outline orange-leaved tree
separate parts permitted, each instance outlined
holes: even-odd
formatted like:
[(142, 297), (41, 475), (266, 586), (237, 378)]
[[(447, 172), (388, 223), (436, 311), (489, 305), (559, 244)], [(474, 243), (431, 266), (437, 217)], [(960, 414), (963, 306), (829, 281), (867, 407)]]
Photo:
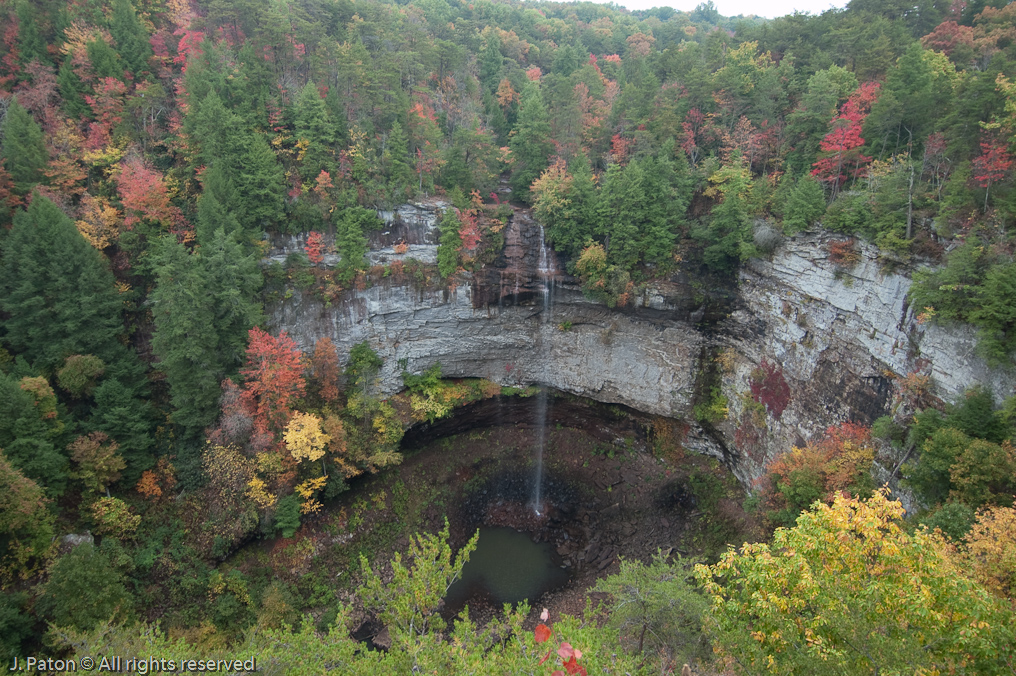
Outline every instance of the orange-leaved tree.
[(265, 430), (278, 433), (283, 430), (293, 414), (292, 404), (304, 394), (306, 385), (303, 373), (304, 369), (300, 352), (295, 343), (284, 330), (276, 337), (255, 326), (249, 332), (250, 341), (247, 350), (247, 365), (240, 371), (245, 380), (244, 394), (254, 403), (255, 418), (253, 423), (258, 431)]
[(846, 493), (866, 498), (875, 487), (870, 472), (874, 455), (869, 429), (850, 422), (828, 428), (823, 438), (802, 448), (794, 448), (767, 466), (765, 475), (759, 480), (759, 496), (767, 517), (774, 525), (791, 526), (800, 513), (817, 501), (831, 502), (835, 495)]

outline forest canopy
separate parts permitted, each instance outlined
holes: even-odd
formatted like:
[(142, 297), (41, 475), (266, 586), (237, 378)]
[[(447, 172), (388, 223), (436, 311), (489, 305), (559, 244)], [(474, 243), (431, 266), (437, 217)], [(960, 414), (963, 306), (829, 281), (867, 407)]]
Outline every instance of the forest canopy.
[[(182, 640), (224, 654), (253, 630), (267, 656), (282, 645), (327, 646), (335, 660), (356, 660), (356, 647), (338, 629), (347, 613), (328, 586), (290, 587), (218, 567), (233, 551), (254, 538), (300, 542), (300, 529), (355, 479), (399, 464), (405, 425), (445, 416), (454, 406), (503, 393), (492, 381), (442, 381), (437, 363), (422, 375), (405, 373), (405, 401), (383, 397), (377, 382), (383, 360), (368, 342), (341, 353), (327, 337), (303, 349), (284, 331), (267, 331), (265, 306), (300, 289), (330, 308), (343, 294), (386, 278), (444, 287), (498, 259), (513, 210), (529, 209), (587, 295), (612, 307), (630, 305), (639, 286), (685, 273), (720, 284), (732, 284), (740, 265), (819, 225), (838, 234), (834, 262), (849, 268), (857, 238), (876, 246), (882, 269), (914, 271), (910, 302), (920, 322), (962, 322), (976, 327), (981, 354), (996, 368), (1012, 368), (1016, 342), (1016, 184), (1016, 5), (1003, 0), (852, 1), (843, 9), (773, 19), (721, 17), (710, 1), (687, 13), (664, 7), (638, 11), (587, 2), (310, 0), (0, 0), (0, 586), (0, 657), (16, 656), (50, 628), (51, 646), (135, 646), (146, 636), (169, 652)], [(723, 659), (784, 674), (825, 663), (867, 674), (864, 659), (843, 646), (907, 580), (895, 578), (859, 607), (859, 625), (833, 607), (838, 588), (863, 596), (870, 569), (856, 556), (866, 537), (937, 597), (915, 624), (935, 645), (910, 642), (895, 656), (872, 631), (865, 637), (884, 664), (1011, 674), (1013, 660), (1000, 608), (1012, 602), (1012, 400), (996, 411), (990, 394), (974, 392), (943, 413), (926, 405), (904, 424), (886, 419), (873, 435), (922, 457), (901, 470), (947, 540), (903, 531), (897, 507), (871, 493), (869, 431), (850, 430), (795, 450), (770, 468), (758, 497), (769, 525), (786, 527), (771, 545), (745, 548), (696, 573), (705, 596), (692, 589), (690, 569), (662, 560), (624, 572), (652, 590), (674, 580), (696, 619), (666, 613), (671, 597), (649, 604), (659, 615), (630, 621), (687, 628), (702, 615)], [(582, 662), (562, 636), (589, 653), (586, 664), (633, 669), (645, 663), (587, 625), (568, 620), (531, 636), (516, 613), (457, 655), (441, 653), (435, 632), (411, 636), (387, 659), (474, 668), (485, 650), (514, 670), (552, 641), (563, 668)], [(410, 260), (370, 268), (367, 241), (394, 207), (438, 195), (443, 199), (436, 266)], [(800, 585), (804, 565), (823, 570), (813, 543), (842, 533), (850, 577), (830, 581), (806, 625), (758, 605), (737, 616), (757, 595), (781, 596), (774, 579)], [(265, 260), (273, 237), (302, 242), (284, 265)], [(56, 536), (87, 530), (98, 539), (61, 553)], [(726, 415), (719, 392), (700, 420)], [(318, 622), (289, 633), (305, 610)], [(423, 535), (416, 547), (448, 547)], [(173, 636), (145, 624), (161, 618)], [(772, 558), (782, 546), (798, 557)]]

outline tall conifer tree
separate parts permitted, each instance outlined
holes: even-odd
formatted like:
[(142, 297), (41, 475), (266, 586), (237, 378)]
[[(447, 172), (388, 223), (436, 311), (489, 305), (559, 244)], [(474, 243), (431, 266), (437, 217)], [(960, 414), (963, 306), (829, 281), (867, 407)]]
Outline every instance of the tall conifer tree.
[(10, 316), (4, 323), (4, 342), (41, 370), (50, 371), (61, 365), (66, 357), (75, 354), (95, 354), (108, 364), (123, 360), (123, 348), (117, 337), (124, 331), (121, 314), (123, 303), (114, 286), (114, 279), (101, 254), (88, 244), (68, 217), (50, 200), (36, 194), (28, 210), (15, 215), (14, 225), (4, 244), (0, 272), (0, 308)]

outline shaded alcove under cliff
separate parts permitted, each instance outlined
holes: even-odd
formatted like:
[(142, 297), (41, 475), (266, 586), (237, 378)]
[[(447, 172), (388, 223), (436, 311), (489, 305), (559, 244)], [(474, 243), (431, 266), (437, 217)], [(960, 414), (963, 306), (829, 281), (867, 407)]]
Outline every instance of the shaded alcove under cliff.
[[(512, 528), (552, 552), (551, 562), (566, 572), (567, 583), (529, 601), (536, 614), (545, 606), (560, 612), (582, 613), (588, 588), (599, 578), (618, 571), (619, 557), (647, 560), (657, 550), (710, 557), (725, 549), (726, 543), (750, 538), (750, 519), (740, 510), (744, 491), (728, 469), (714, 459), (673, 448), (660, 452), (654, 443), (654, 418), (621, 406), (605, 404), (557, 392), (549, 392), (545, 433), (544, 513), (536, 517), (532, 508), (533, 452), (539, 437), (534, 397), (500, 396), (457, 409), (450, 418), (410, 428), (403, 443), (405, 462), (383, 474), (355, 481), (349, 492), (339, 498), (313, 528), (326, 530), (336, 514), (345, 514), (346, 524), (339, 538), (348, 552), (369, 550), (371, 562), (387, 561), (397, 552), (406, 552), (410, 532), (437, 532), (448, 518), (453, 548), (460, 548), (478, 528)], [(473, 619), (482, 620), (500, 609), (500, 603), (483, 592), (467, 599)], [(381, 631), (368, 614), (361, 615), (365, 633)], [(449, 616), (462, 608), (462, 598), (444, 610)], [(355, 590), (355, 573), (344, 579)], [(357, 515), (356, 504), (371, 506)]]

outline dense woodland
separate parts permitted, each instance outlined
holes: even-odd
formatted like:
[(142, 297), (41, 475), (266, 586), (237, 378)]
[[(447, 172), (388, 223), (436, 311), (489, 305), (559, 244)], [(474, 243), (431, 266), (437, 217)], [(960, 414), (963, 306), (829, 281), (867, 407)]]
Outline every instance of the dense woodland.
[[(494, 383), (441, 381), (439, 367), (407, 378), (402, 399), (382, 400), (373, 381), (382, 363), (366, 343), (341, 356), (326, 339), (304, 356), (289, 337), (264, 331), (264, 305), (298, 287), (329, 302), (387, 276), (438, 286), (489, 262), (502, 248), (511, 207), (529, 206), (586, 292), (612, 306), (627, 305), (640, 286), (679, 272), (723, 276), (815, 224), (845, 235), (830, 253), (844, 268), (857, 261), (856, 238), (876, 243), (886, 269), (917, 269), (911, 301), (924, 320), (977, 326), (981, 352), (997, 368), (1012, 368), (1016, 345), (1016, 184), (1016, 5), (1000, 0), (851, 1), (847, 9), (771, 20), (721, 17), (709, 2), (688, 13), (665, 8), (636, 12), (591, 3), (327, 0), (1, 0), (0, 16), (0, 657), (31, 654), (260, 655), (265, 668), (283, 673), (407, 673), (414, 667), (436, 673), (657, 673), (689, 660), (703, 673), (1016, 673), (1011, 615), (1016, 587), (1015, 400), (980, 390), (943, 407), (918, 373), (900, 382), (893, 416), (868, 429), (847, 425), (775, 462), (749, 502), (773, 539), (703, 561), (627, 562), (600, 586), (615, 601), (610, 612), (523, 628), (523, 611), (481, 629), (467, 622), (446, 631), (431, 612), (460, 563), (441, 536), (422, 535), (392, 584), (383, 586), (365, 562), (358, 601), (393, 629), (388, 653), (365, 652), (346, 633), (347, 608), (325, 589), (252, 580), (218, 565), (244, 541), (293, 535), (356, 477), (396, 464), (406, 423), (445, 416), (457, 404), (506, 393)], [(434, 194), (453, 204), (442, 216), (438, 266), (367, 267), (367, 234), (382, 225), (377, 211)], [(880, 443), (906, 452), (905, 482), (926, 509), (909, 517), (874, 488), (869, 468)], [(265, 266), (270, 235), (308, 232), (306, 255)], [(775, 408), (765, 372), (750, 397), (762, 417)], [(97, 542), (62, 551), (55, 537), (89, 529)], [(334, 237), (338, 266), (323, 268), (323, 233)], [(726, 414), (721, 402), (704, 402), (702, 420)]]

